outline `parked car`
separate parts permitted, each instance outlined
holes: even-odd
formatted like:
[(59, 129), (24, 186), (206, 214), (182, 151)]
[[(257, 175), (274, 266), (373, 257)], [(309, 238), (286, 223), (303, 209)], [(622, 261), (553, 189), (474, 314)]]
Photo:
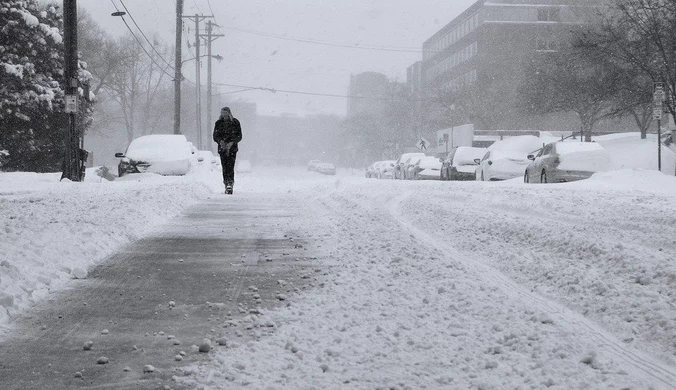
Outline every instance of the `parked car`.
[(376, 161), (367, 167), (365, 171), (365, 177), (368, 178), (376, 178), (377, 176), (377, 170), (382, 162), (383, 161)]
[(543, 147), (543, 139), (530, 135), (524, 135), (507, 138), (497, 142), (490, 146), (482, 159), (475, 159), (478, 164), (475, 171), (475, 179), (483, 181), (506, 180), (521, 177), (527, 166), (530, 162), (526, 156)]
[(241, 173), (248, 173), (252, 172), (252, 165), (250, 161), (246, 159), (242, 159), (244, 160), (237, 160), (235, 168), (236, 172)]
[(405, 163), (413, 156), (424, 156), (424, 153), (403, 153), (396, 161), (394, 167), (394, 179), (404, 179), (404, 172), (405, 174), (404, 167)]
[(413, 167), (412, 179), (417, 180), (440, 180), (440, 174), (442, 163), (438, 158), (430, 156), (426, 156), (419, 159)]
[(590, 178), (594, 173), (608, 170), (610, 162), (610, 155), (602, 146), (597, 143), (573, 141), (560, 141), (547, 144), (535, 155), (528, 155), (530, 163), (524, 172), (524, 183), (545, 183), (568, 182)]
[(460, 146), (452, 149), (449, 153), (447, 157), (443, 162), (440, 175), (442, 180), (475, 180), (475, 173), (477, 164), (476, 159), (480, 159), (486, 154), (487, 150), (486, 148)]
[(411, 157), (404, 163), (403, 172), (403, 179), (406, 180), (413, 180), (414, 178), (415, 165), (423, 158), (426, 157), (423, 153), (422, 155), (415, 155)]
[(307, 167), (307, 171), (315, 171), (317, 166), (320, 162), (320, 160), (312, 159), (314, 160), (310, 160)]
[(163, 134), (161, 135), (148, 135), (139, 137), (132, 140), (124, 153), (116, 153), (114, 156), (121, 159), (118, 165), (118, 175), (121, 177), (127, 174), (134, 173), (142, 173), (146, 172), (164, 175), (186, 175), (192, 166), (192, 156), (195, 151), (191, 143), (189, 143), (184, 135)]
[(380, 165), (377, 170), (377, 178), (380, 179), (393, 179), (394, 171), (394, 167), (395, 161), (393, 160), (384, 160)]
[(212, 151), (206, 150), (198, 150), (193, 156), (197, 156), (197, 160), (200, 166), (208, 166), (212, 170), (220, 170), (221, 161), (219, 156), (215, 156)]
[(336, 173), (336, 169), (335, 164), (331, 163), (321, 162), (323, 163), (318, 163), (315, 169), (316, 172), (326, 175), (335, 175)]

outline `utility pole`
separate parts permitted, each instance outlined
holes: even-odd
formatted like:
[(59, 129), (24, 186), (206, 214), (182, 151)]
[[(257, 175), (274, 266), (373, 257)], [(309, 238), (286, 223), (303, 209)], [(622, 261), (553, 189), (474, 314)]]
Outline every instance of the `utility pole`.
[(195, 16), (195, 39), (196, 55), (195, 59), (196, 63), (196, 125), (198, 148), (203, 151), (202, 129), (201, 120), (201, 95), (200, 54), (200, 37), (199, 24), (200, 20), (197, 14)]
[(65, 63), (64, 75), (65, 81), (65, 111), (69, 117), (69, 124), (67, 134), (65, 140), (65, 152), (61, 179), (67, 178), (72, 181), (78, 182), (83, 180), (84, 176), (83, 164), (81, 164), (81, 160), (87, 158), (82, 155), (84, 151), (81, 148), (81, 136), (78, 132), (77, 125), (78, 99), (78, 63), (77, 40), (77, 0), (63, 0), (63, 7), (64, 39), (64, 47), (65, 51), (64, 55)]
[(181, 116), (181, 90), (182, 74), (181, 70), (182, 62), (181, 60), (182, 56), (182, 24), (183, 0), (176, 0), (176, 27), (175, 50), (175, 64), (174, 87), (174, 134), (181, 134), (180, 124)]
[(198, 149), (203, 150), (204, 146), (203, 141), (203, 132), (201, 120), (201, 96), (200, 63), (200, 34), (199, 25), (202, 20), (208, 18), (213, 18), (213, 16), (207, 16), (195, 14), (194, 16), (182, 16), (185, 18), (194, 19), (195, 25), (195, 37), (196, 57), (195, 55), (196, 67), (196, 128)]
[[(225, 35), (219, 34), (213, 34), (213, 27), (215, 24), (210, 21), (207, 24), (207, 31), (206, 38), (208, 54), (207, 59), (208, 64), (207, 71), (207, 122), (211, 124), (212, 118), (212, 52), (212, 42), (216, 39)], [(207, 134), (206, 139), (209, 140), (208, 133), (209, 127), (207, 129)]]

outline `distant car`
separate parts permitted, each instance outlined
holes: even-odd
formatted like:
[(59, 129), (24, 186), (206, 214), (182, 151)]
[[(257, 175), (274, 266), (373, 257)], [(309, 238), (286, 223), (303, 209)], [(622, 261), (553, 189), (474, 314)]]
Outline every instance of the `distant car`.
[(116, 153), (114, 156), (121, 159), (118, 165), (118, 175), (121, 177), (127, 174), (148, 172), (163, 175), (184, 175), (188, 173), (192, 165), (192, 156), (195, 151), (191, 143), (189, 143), (184, 135), (164, 134), (142, 136), (132, 140), (124, 153)]
[(420, 156), (424, 156), (424, 153), (403, 153), (396, 161), (394, 167), (394, 179), (404, 179), (405, 174), (404, 165), (411, 157), (415, 155)]
[(394, 171), (394, 167), (395, 161), (393, 160), (383, 160), (379, 166), (376, 171), (378, 180), (379, 179), (393, 179)]
[(442, 165), (441, 161), (437, 157), (425, 156), (420, 159), (413, 167), (412, 174), (412, 179), (417, 180), (440, 180), (440, 173)]
[(590, 177), (595, 173), (608, 170), (610, 163), (610, 154), (600, 145), (596, 143), (573, 141), (568, 142), (560, 141), (547, 144), (535, 155), (528, 155), (530, 163), (524, 172), (524, 183), (548, 183), (567, 182), (586, 179)]
[(318, 163), (315, 169), (316, 171), (317, 172), (326, 175), (335, 175), (336, 173), (336, 168), (334, 164), (332, 163), (327, 163), (323, 162), (325, 163)]
[(252, 172), (252, 165), (250, 161), (245, 159), (241, 160), (237, 160), (235, 168), (236, 172), (241, 173), (248, 173)]
[(462, 146), (453, 148), (446, 158), (443, 162), (440, 175), (442, 180), (475, 180), (475, 173), (477, 164), (476, 159), (480, 159), (486, 154), (487, 150), (486, 148), (469, 147)]
[(475, 179), (483, 181), (506, 180), (521, 177), (530, 162), (527, 157), (531, 153), (538, 150), (543, 147), (543, 139), (530, 135), (525, 135), (506, 138), (491, 145), (482, 159), (476, 159), (475, 161), (478, 165), (475, 171)]
[(310, 160), (307, 167), (307, 171), (315, 171), (316, 169), (317, 164), (318, 164), (322, 161), (318, 160), (314, 159), (315, 160)]

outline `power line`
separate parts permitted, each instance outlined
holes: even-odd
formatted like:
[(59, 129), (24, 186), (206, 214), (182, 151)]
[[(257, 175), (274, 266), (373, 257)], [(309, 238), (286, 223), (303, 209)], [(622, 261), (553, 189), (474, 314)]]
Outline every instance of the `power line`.
[(345, 95), (322, 93), (287, 90), (264, 87), (256, 87), (243, 85), (220, 83), (214, 82), (213, 84), (220, 86), (239, 88), (242, 88), (242, 90), (227, 92), (225, 93), (237, 93), (255, 90), (260, 90), (275, 93), (279, 92), (293, 94), (328, 97), (343, 98), (365, 99), (372, 100), (395, 101), (404, 101), (408, 102), (419, 101), (426, 101), (430, 99), (396, 99), (384, 97), (368, 96)]
[[(142, 49), (148, 56), (150, 59), (162, 72), (170, 77), (174, 77), (173, 76), (165, 70), (162, 66), (158, 64), (152, 56), (146, 49), (125, 20), (124, 16), (120, 16), (126, 26), (134, 38)], [(113, 0), (111, 0), (111, 2), (114, 6), (117, 11), (119, 11), (118, 7), (116, 5)]]
[(239, 32), (249, 34), (275, 38), (283, 40), (293, 41), (328, 46), (367, 50), (401, 52), (419, 53), (428, 52), (437, 53), (437, 51), (423, 51), (418, 49), (403, 47), (383, 46), (364, 44), (347, 44), (314, 40), (310, 39), (289, 37), (277, 34), (270, 33), (253, 30), (234, 27), (222, 27), (226, 29)]
[(170, 69), (174, 70), (173, 66), (168, 62), (164, 59), (164, 57), (160, 54), (141, 29), (127, 8), (123, 1), (124, 0), (119, 0), (122, 5), (129, 16), (139, 31), (148, 43), (153, 50), (165, 64), (167, 64)]

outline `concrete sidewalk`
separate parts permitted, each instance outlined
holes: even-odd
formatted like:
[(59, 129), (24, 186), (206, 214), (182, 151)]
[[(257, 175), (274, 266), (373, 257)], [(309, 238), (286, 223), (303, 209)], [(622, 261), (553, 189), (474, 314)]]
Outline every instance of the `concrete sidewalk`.
[[(180, 388), (170, 378), (181, 373), (180, 367), (209, 358), (210, 354), (191, 351), (191, 346), (200, 344), (204, 338), (209, 338), (215, 348), (226, 348), (215, 343), (221, 336), (240, 344), (273, 328), (244, 326), (238, 320), (259, 310), (287, 303), (286, 298), (312, 285), (316, 269), (309, 244), (292, 228), (297, 225), (302, 206), (290, 196), (271, 197), (253, 194), (235, 196), (215, 195), (190, 208), (182, 215), (143, 239), (123, 248), (90, 271), (89, 279), (73, 281), (71, 289), (58, 294), (16, 321), (9, 337), (0, 343), (0, 389), (61, 389), (84, 388), (111, 389), (151, 389)], [(144, 365), (154, 365), (156, 372), (144, 373)], [(86, 352), (82, 346), (88, 341), (93, 341), (93, 348)], [(99, 357), (108, 357), (109, 364), (96, 364)], [(187, 353), (180, 363), (174, 359), (182, 351)]]

